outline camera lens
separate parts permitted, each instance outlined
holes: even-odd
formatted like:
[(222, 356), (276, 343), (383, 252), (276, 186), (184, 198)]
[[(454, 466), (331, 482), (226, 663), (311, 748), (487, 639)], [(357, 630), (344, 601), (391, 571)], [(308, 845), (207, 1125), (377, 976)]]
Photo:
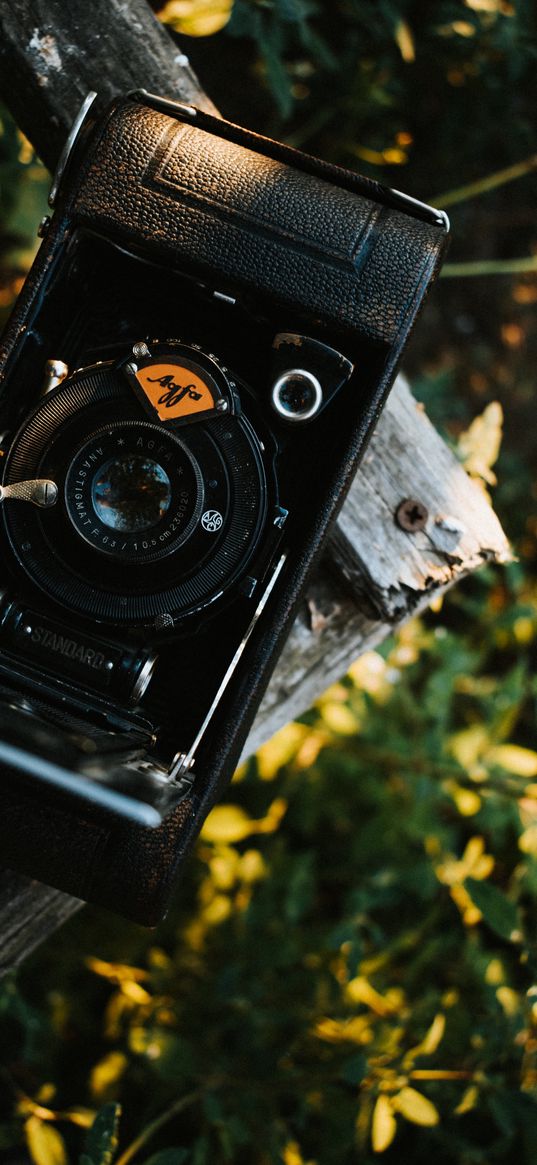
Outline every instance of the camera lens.
[(214, 414), (208, 421), (175, 427), (142, 419), (139, 404), (117, 370), (105, 364), (83, 369), (44, 398), (16, 436), (5, 468), (5, 485), (38, 478), (50, 478), (58, 484), (58, 503), (45, 511), (34, 506), (8, 505), (0, 514), (19, 566), (39, 589), (67, 610), (117, 626), (175, 626), (176, 620), (208, 606), (234, 584), (255, 550), (266, 518), (268, 491), (259, 443), (246, 417)]
[(93, 507), (98, 518), (109, 528), (124, 533), (132, 533), (150, 529), (160, 521), (169, 509), (172, 493), (170, 480), (163, 467), (153, 460), (139, 455), (126, 455), (106, 462), (93, 478), (91, 495)]
[(198, 462), (184, 442), (174, 435), (148, 423), (126, 421), (97, 431), (78, 449), (68, 468), (65, 483), (65, 497), (68, 516), (79, 535), (96, 550), (116, 559), (146, 562), (169, 555), (191, 537), (200, 520), (205, 492), (203, 478)]

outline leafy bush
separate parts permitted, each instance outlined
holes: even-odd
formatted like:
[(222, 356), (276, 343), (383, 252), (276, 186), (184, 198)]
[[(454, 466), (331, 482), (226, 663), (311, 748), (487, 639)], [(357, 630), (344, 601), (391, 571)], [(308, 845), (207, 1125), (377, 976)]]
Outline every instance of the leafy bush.
[[(395, 643), (359, 659), (346, 680), (328, 690), (304, 721), (286, 728), (238, 773), (229, 800), (209, 817), (190, 875), (169, 921), (155, 937), (89, 910), (48, 943), (21, 972), (20, 985), (4, 989), (3, 1061), (12, 1081), (15, 1114), (3, 1128), (4, 1144), (17, 1143), (25, 1124), (29, 1149), (38, 1165), (55, 1158), (36, 1146), (36, 1133), (60, 1129), (72, 1154), (90, 1110), (117, 1099), (123, 1106), (118, 1164), (130, 1160), (128, 1143), (138, 1144), (139, 1161), (170, 1145), (184, 1162), (318, 1162), (327, 1165), (369, 1160), (386, 1148), (387, 1161), (439, 1162), (532, 1161), (536, 1130), (534, 953), (537, 834), (537, 753), (512, 741), (535, 691), (526, 666), (526, 608), (511, 605), (483, 643), (472, 616), (476, 602), (495, 594), (494, 578), (461, 589), (445, 619), (410, 623)], [(460, 619), (464, 632), (445, 626)]]

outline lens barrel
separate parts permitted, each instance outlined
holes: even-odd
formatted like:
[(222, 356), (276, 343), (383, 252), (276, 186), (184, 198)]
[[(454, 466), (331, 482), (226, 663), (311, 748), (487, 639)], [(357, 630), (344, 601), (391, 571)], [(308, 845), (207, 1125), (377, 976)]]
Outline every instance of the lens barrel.
[(268, 501), (263, 449), (247, 418), (238, 410), (213, 411), (208, 417), (182, 425), (151, 422), (118, 365), (104, 363), (80, 370), (44, 397), (16, 435), (7, 458), (4, 484), (44, 477), (58, 484), (58, 502), (46, 510), (17, 503), (3, 505), (0, 517), (21, 570), (60, 608), (116, 627), (141, 625), (159, 632), (175, 627), (178, 621), (220, 599), (243, 574), (257, 546), (266, 518)]

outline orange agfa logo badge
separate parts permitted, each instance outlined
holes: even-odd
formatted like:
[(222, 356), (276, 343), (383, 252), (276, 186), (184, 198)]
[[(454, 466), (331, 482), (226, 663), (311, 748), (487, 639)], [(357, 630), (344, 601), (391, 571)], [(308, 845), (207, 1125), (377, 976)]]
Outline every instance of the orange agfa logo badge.
[(197, 372), (181, 363), (162, 362), (149, 364), (137, 371), (136, 380), (150, 403), (162, 421), (167, 421), (185, 417), (198, 413), (214, 410), (214, 397), (209, 385)]

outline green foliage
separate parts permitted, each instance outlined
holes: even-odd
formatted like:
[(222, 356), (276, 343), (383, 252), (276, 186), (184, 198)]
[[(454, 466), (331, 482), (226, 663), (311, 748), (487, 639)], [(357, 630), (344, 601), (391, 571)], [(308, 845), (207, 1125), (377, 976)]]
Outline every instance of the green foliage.
[[(180, 900), (156, 937), (88, 910), (62, 931), (23, 969), (18, 991), (4, 989), (5, 1012), (16, 1026), (3, 1062), (20, 1093), (3, 1142), (16, 1141), (35, 1104), (65, 1126), (64, 1139), (74, 1161), (79, 1133), (67, 1114), (105, 1102), (84, 1152), (93, 1165), (109, 1160), (115, 1100), (123, 1109), (116, 1165), (135, 1159), (160, 1165), (213, 1162), (339, 1165), (375, 1159), (382, 1150), (388, 1161), (488, 1162), (533, 1162), (532, 1132), (537, 1126), (534, 1086), (537, 1009), (532, 991), (535, 956), (537, 873), (537, 752), (515, 740), (523, 737), (534, 694), (525, 659), (532, 644), (516, 644), (519, 612), (516, 588), (510, 596), (508, 629), (489, 620), (503, 579), (495, 572), (461, 587), (439, 615), (409, 624), (396, 641), (359, 659), (346, 680), (330, 688), (304, 721), (284, 730), (239, 772), (228, 799), (209, 821)], [(24, 1039), (29, 1016), (35, 1032), (30, 1052)], [(54, 1081), (53, 1097), (39, 1100), (45, 1081)]]
[(36, 226), (46, 209), (47, 175), (37, 162), (31, 146), (16, 128), (4, 107), (0, 103), (0, 328), (4, 324), (12, 303), (22, 284), (23, 278), (37, 249)]
[(468, 892), (473, 903), (481, 913), (484, 921), (497, 936), (507, 941), (511, 941), (514, 936), (519, 934), (518, 914), (515, 905), (499, 890), (495, 886), (485, 882), (481, 882), (469, 876), (464, 883), (465, 888)]
[[(236, 0), (228, 8), (229, 22), (217, 39), (224, 55), (231, 36), (237, 43), (241, 67), (237, 87), (244, 95), (244, 72), (261, 76), (267, 91), (265, 116), (282, 118), (294, 141), (311, 145), (325, 155), (337, 156), (348, 164), (387, 169), (405, 166), (414, 150), (422, 154), (423, 174), (429, 162), (429, 181), (421, 193), (460, 184), (461, 172), (480, 177), (479, 163), (495, 159), (494, 168), (533, 150), (533, 121), (526, 86), (535, 94), (536, 18), (533, 5), (495, 0), (445, 0), (429, 5), (417, 0)], [(204, 21), (209, 4), (175, 3), (171, 1), (160, 14), (179, 31), (192, 32), (196, 9)], [(224, 68), (223, 104), (235, 101), (234, 80)], [(242, 113), (251, 116), (251, 105), (242, 98)], [(203, 70), (204, 46), (195, 45)], [(214, 52), (209, 59), (214, 71)]]
[(117, 1147), (120, 1106), (114, 1103), (110, 1103), (103, 1106), (96, 1116), (88, 1132), (85, 1151), (80, 1158), (80, 1165), (111, 1165)]

